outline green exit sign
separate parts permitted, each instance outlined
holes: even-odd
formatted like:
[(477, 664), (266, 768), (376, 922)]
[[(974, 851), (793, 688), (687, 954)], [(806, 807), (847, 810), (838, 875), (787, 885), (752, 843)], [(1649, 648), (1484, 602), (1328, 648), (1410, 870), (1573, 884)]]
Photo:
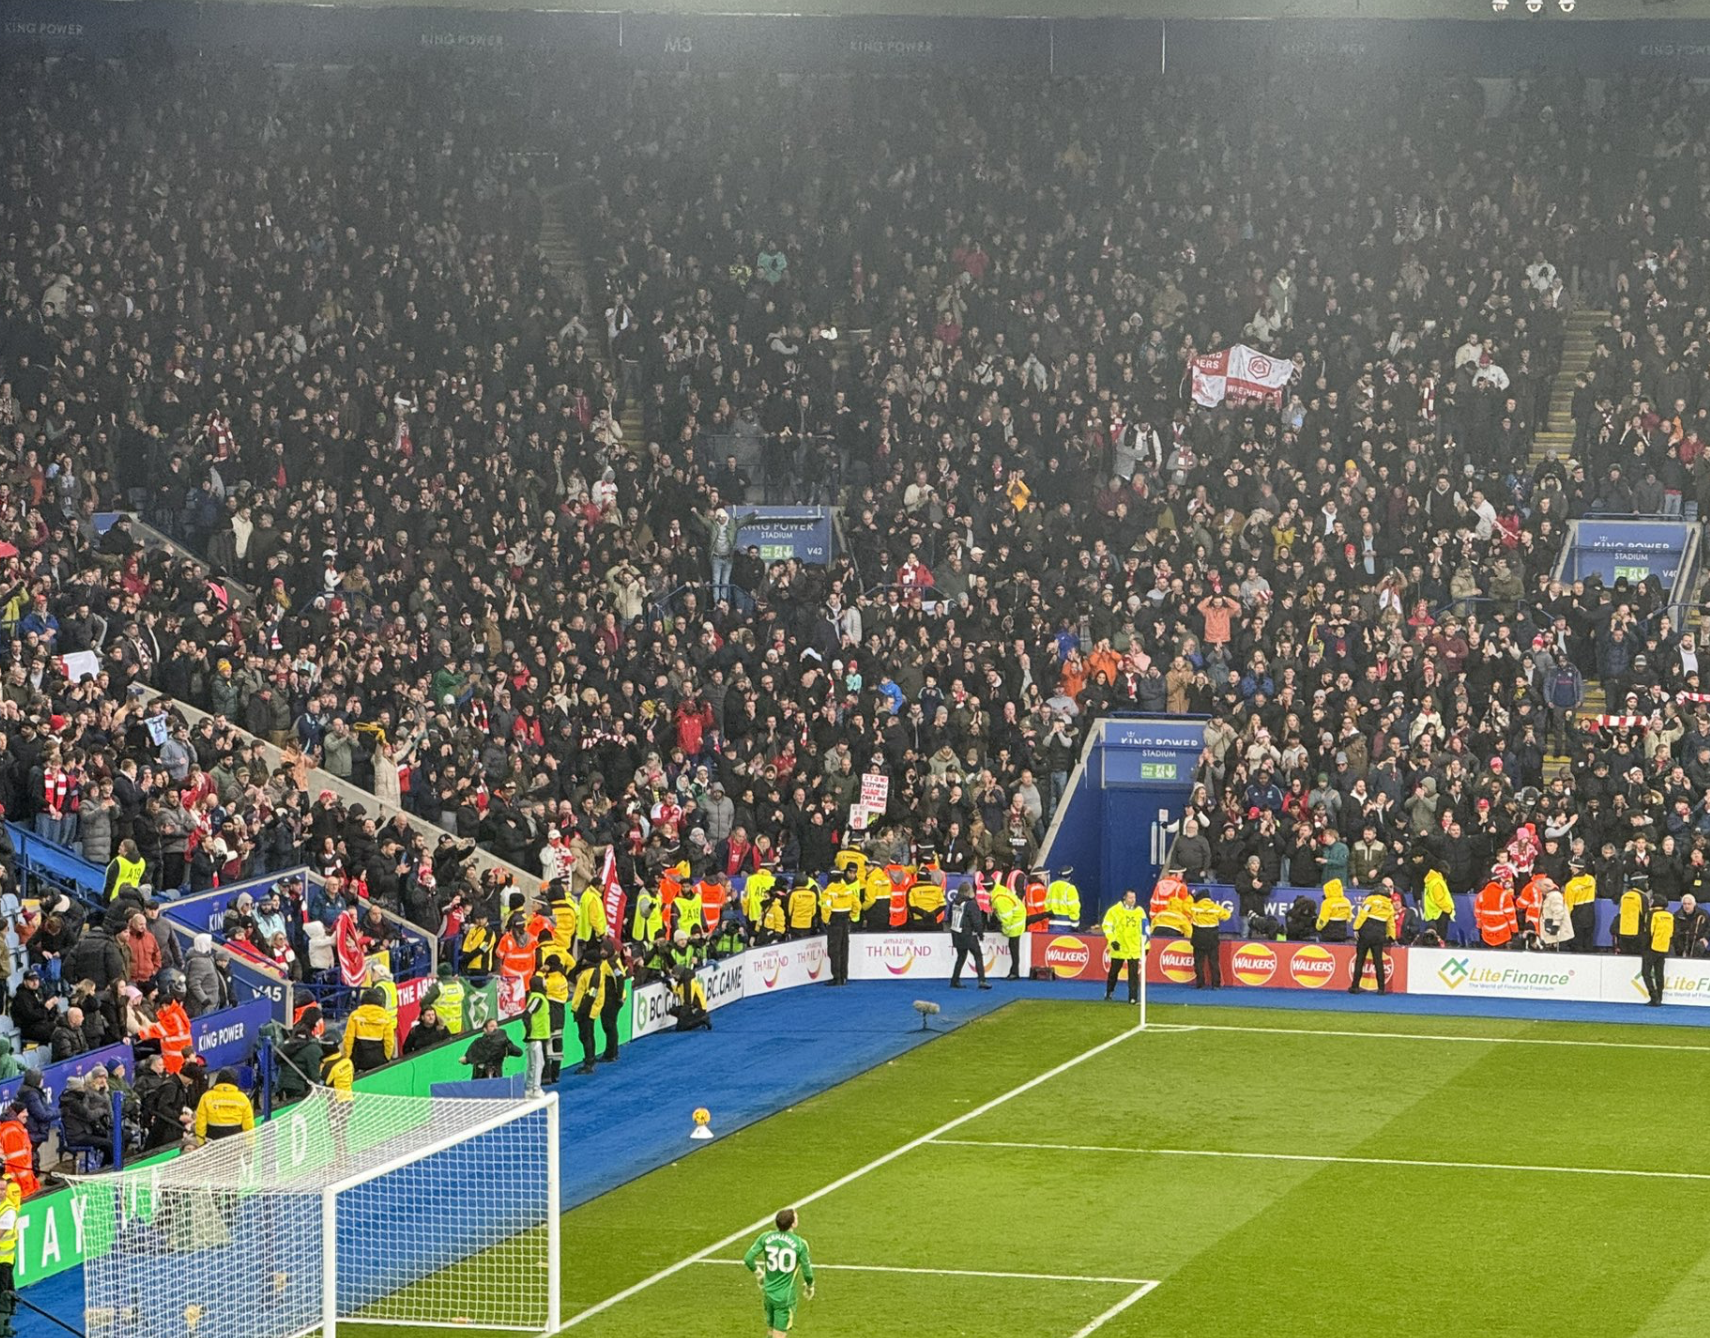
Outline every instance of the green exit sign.
[(1162, 762), (1158, 763), (1141, 763), (1141, 780), (1173, 781), (1177, 779), (1177, 764), (1172, 762)]
[(1614, 578), (1618, 580), (1625, 578), (1632, 582), (1641, 582), (1650, 575), (1648, 566), (1638, 565), (1616, 565), (1613, 570)]

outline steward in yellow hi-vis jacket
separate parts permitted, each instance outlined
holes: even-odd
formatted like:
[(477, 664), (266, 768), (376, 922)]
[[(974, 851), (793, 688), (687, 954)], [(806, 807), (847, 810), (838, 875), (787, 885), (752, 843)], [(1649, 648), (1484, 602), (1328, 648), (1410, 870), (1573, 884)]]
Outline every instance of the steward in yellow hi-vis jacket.
[(1010, 963), (1007, 979), (1019, 979), (1019, 963), (1022, 952), (1022, 938), (1026, 929), (1027, 915), (1023, 897), (1007, 884), (999, 880), (991, 889), (991, 907), (1000, 931), (1009, 943)]
[(1219, 941), (1220, 937), (1219, 926), (1232, 916), (1230, 908), (1202, 894), (1193, 904), (1191, 912), (1192, 931), (1191, 938), (1195, 967), (1195, 989), (1216, 989), (1222, 987)]
[(1667, 896), (1660, 892), (1653, 895), (1652, 905), (1642, 937), (1642, 979), (1649, 996), (1648, 1001), (1649, 1006), (1662, 1006), (1665, 986), (1665, 961), (1671, 946), (1675, 927), (1675, 918), (1670, 910)]
[(1640, 937), (1649, 900), (1648, 890), (1630, 886), (1620, 898), (1617, 924), (1614, 929), (1617, 951), (1628, 954), (1637, 955), (1641, 949)]
[(859, 886), (850, 875), (841, 873), (833, 876), (821, 899), (821, 907), (826, 927), (828, 957), (832, 973), (831, 986), (848, 984), (850, 936), (860, 910), (861, 894)]
[(1331, 879), (1325, 883), (1317, 924), (1320, 940), (1326, 942), (1347, 942), (1354, 911), (1351, 901), (1345, 893), (1341, 879)]
[(1597, 892), (1595, 877), (1588, 873), (1583, 860), (1576, 859), (1569, 862), (1570, 877), (1563, 889), (1563, 897), (1567, 908), (1573, 936), (1571, 950), (1577, 953), (1589, 953), (1595, 949), (1595, 904)]
[(577, 1071), (584, 1074), (594, 1072), (596, 1064), (595, 1022), (601, 1017), (611, 990), (624, 988), (603, 949), (597, 945), (587, 950), (574, 968), (571, 1008), (575, 1018), (583, 1059)]
[(196, 1108), (194, 1128), (197, 1138), (204, 1141), (216, 1140), (254, 1129), (255, 1120), (253, 1107), (249, 1099), (237, 1085), (236, 1074), (230, 1069), (222, 1069), (217, 1073), (214, 1084), (201, 1098)]
[(1128, 1003), (1139, 1003), (1139, 980), (1145, 956), (1148, 936), (1148, 922), (1146, 912), (1138, 903), (1138, 893), (1133, 889), (1127, 889), (1122, 899), (1108, 908), (1103, 918), (1102, 929), (1106, 938), (1109, 961), (1105, 999), (1112, 1000), (1119, 975), (1126, 971), (1128, 983)]
[[(908, 870), (905, 875), (912, 880), (905, 885), (906, 923), (910, 926), (936, 926), (942, 924), (946, 907), (945, 891), (940, 872), (929, 870)], [(890, 921), (894, 927), (897, 923), (894, 910), (895, 900)], [(891, 880), (894, 891), (897, 885), (897, 877), (894, 872)]]
[(787, 899), (788, 937), (793, 939), (810, 936), (816, 929), (819, 916), (819, 899), (817, 887), (809, 880), (805, 880), (789, 892)]
[[(894, 888), (888, 873), (881, 867), (872, 867), (867, 869), (861, 881), (862, 895), (861, 918), (862, 928), (869, 932), (881, 932), (888, 927), (906, 923), (906, 891)], [(893, 905), (901, 910), (900, 918), (893, 914)]]
[(363, 1003), (352, 1012), (347, 1021), (341, 1047), (342, 1052), (351, 1059), (356, 1072), (360, 1074), (379, 1067), (397, 1055), (396, 1022), (385, 1006), (383, 992), (371, 987), (363, 992)]
[(1350, 993), (1359, 993), (1365, 962), (1372, 961), (1377, 993), (1387, 993), (1384, 950), (1395, 934), (1395, 911), (1393, 898), (1386, 891), (1374, 891), (1363, 898), (1355, 924), (1356, 948)]

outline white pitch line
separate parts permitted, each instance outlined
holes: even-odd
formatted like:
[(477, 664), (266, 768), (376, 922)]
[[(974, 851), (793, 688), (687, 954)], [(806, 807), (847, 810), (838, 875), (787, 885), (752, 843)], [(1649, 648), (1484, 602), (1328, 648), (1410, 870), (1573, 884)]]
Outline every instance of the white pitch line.
[(1153, 1023), (1146, 1030), (1158, 1032), (1222, 1032), (1284, 1036), (1310, 1036), (1372, 1039), (1453, 1042), (1493, 1045), (1499, 1044), (1623, 1049), (1699, 1053), (1710, 1057), (1710, 1046), (1552, 1038), (1508, 1037), (1282, 1027), (1257, 1027), (1211, 1024), (1189, 1026)]
[(1075, 1333), (1071, 1338), (1086, 1338), (1131, 1307), (1160, 1284), (1155, 1281), (1149, 1281), (1141, 1284), (1132, 1292)]
[[(815, 1264), (815, 1271), (838, 1271), (966, 1277), (989, 1279), (1156, 1287), (1157, 1281), (1130, 1278), (1021, 1272), (846, 1264)], [(741, 1259), (708, 1258), (697, 1261), (702, 1265), (743, 1267)]]
[[(953, 1130), (1134, 1037), (1144, 1034), (1144, 1026), (1137, 1025), (1084, 1051), (1066, 1061), (848, 1173), (813, 1192), (793, 1200), (799, 1206), (816, 1202)], [(772, 1224), (770, 1215), (740, 1229), (574, 1315), (560, 1326), (559, 1332), (575, 1327), (666, 1279)]]
[(1577, 1175), (1694, 1181), (1710, 1181), (1710, 1173), (1596, 1167), (1573, 1167), (1521, 1164), (1236, 1151), (1152, 1148), (976, 1140), (935, 1139), (933, 1144), (941, 1146), (1097, 1153), (1124, 1153), (1141, 1156), (1213, 1158), (1330, 1164), (1339, 1164)]

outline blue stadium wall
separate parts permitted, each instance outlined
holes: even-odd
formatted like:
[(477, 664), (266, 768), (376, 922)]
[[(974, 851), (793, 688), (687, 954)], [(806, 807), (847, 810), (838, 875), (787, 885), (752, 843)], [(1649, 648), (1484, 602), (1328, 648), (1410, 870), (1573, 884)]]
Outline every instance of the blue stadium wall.
[(1055, 873), (1072, 868), (1074, 880), (1082, 893), (1082, 923), (1095, 923), (1103, 909), (1131, 886), (1147, 899), (1171, 839), (1168, 826), (1176, 820), (1192, 791), (1193, 779), (1204, 744), (1204, 718), (1180, 716), (1108, 717), (1095, 722), (1041, 854), (1040, 863)]
[(755, 70), (900, 72), (915, 69), (1074, 75), (1157, 72), (1237, 73), (1259, 68), (1391, 68), (1465, 76), (1512, 77), (1549, 67), (1596, 75), (1642, 71), (1666, 75), (1710, 76), (1710, 21), (1645, 19), (1508, 24), (1477, 20), (1218, 20), (863, 17), (585, 13), (393, 7), (371, 9), (291, 4), (199, 4), (178, 0), (10, 0), (0, 8), (0, 46), (113, 57), (162, 41), (177, 52), (216, 54), (242, 45), (282, 60), (341, 62), (429, 49), (455, 53), (551, 52), (643, 67)]

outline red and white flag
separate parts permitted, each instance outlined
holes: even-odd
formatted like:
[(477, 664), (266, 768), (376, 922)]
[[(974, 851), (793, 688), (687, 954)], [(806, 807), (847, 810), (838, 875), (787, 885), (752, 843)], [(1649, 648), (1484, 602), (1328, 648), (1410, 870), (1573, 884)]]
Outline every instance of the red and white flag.
[(601, 875), (602, 892), (609, 935), (621, 945), (624, 937), (623, 927), (627, 904), (627, 896), (618, 878), (614, 847), (608, 847)]
[(1246, 345), (1237, 345), (1229, 349), (1196, 357), (1192, 364), (1192, 399), (1204, 407), (1216, 407), (1226, 401), (1236, 404), (1264, 402), (1280, 405), (1283, 389), (1295, 372), (1292, 360), (1275, 359)]

